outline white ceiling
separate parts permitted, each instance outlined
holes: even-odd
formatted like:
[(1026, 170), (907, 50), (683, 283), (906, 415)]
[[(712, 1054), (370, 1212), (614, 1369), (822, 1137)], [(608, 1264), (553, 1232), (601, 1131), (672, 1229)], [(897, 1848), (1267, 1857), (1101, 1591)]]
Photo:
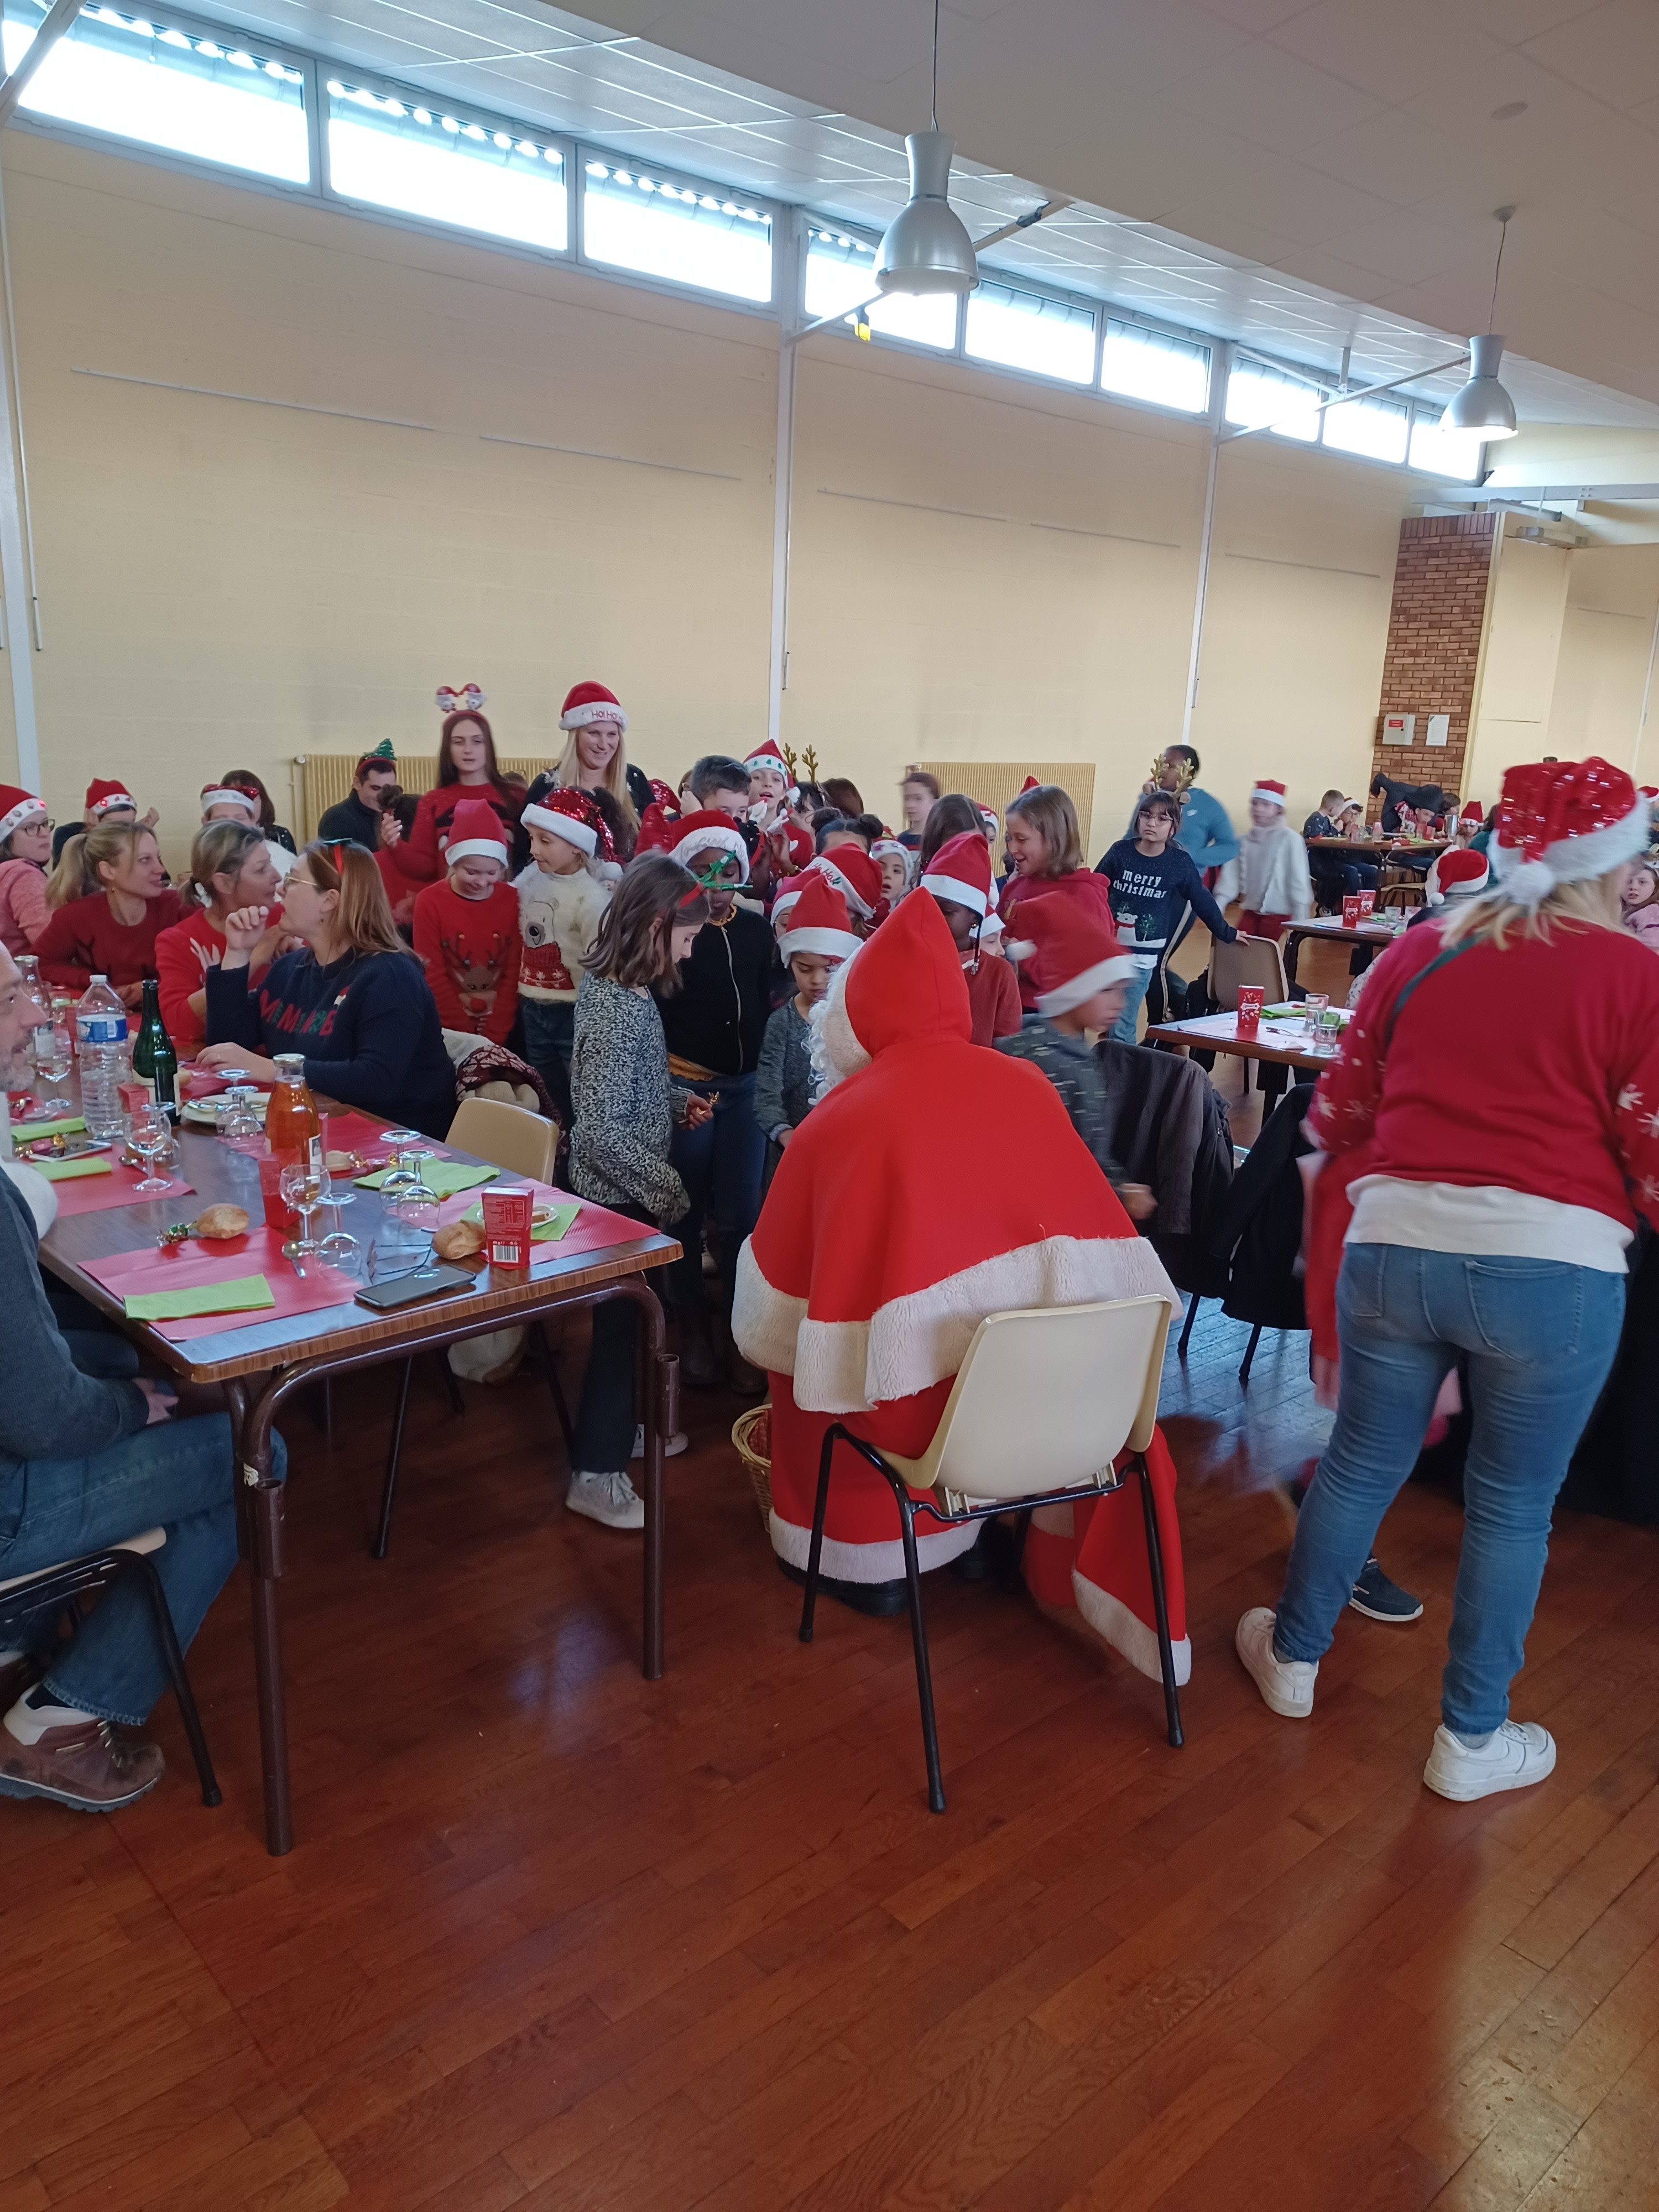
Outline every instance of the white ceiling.
[[(1659, 424), (1659, 0), (945, 0), (941, 28), (940, 122), (958, 141), (953, 194), (971, 229), (984, 231), (1059, 191), (1079, 204), (989, 257), (1079, 290), (1334, 370), (1348, 345), (1356, 377), (1382, 380), (1444, 356), (1447, 336), (1486, 327), (1499, 204), (1515, 204), (1497, 315), (1511, 343), (1504, 375), (1523, 420), (1632, 426)], [(927, 125), (931, 8), (915, 0), (607, 0), (612, 29), (532, 0), (210, 0), (209, 13), (482, 105), (878, 228), (904, 200), (903, 131)]]

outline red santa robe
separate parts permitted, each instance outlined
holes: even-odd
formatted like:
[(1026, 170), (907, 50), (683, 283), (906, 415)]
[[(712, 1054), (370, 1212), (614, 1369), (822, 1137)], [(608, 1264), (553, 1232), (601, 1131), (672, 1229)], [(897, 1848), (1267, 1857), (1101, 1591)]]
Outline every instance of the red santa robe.
[[(793, 1133), (739, 1262), (732, 1327), (744, 1356), (769, 1370), (771, 1383), (772, 1540), (781, 1559), (800, 1569), (807, 1561), (822, 1437), (836, 1419), (879, 1447), (916, 1456), (931, 1439), (975, 1328), (991, 1312), (1153, 1294), (1180, 1302), (1152, 1247), (1139, 1237), (1051, 1086), (1035, 1067), (972, 1045), (968, 994), (957, 950), (935, 901), (910, 897), (836, 973), (823, 1019), (823, 1044), (841, 1080)], [(1073, 1600), (1091, 1626), (1146, 1674), (1159, 1676), (1140, 1503), (1133, 1486), (1080, 1509), (1067, 1559)], [(829, 1497), (822, 1571), (837, 1580), (884, 1583), (904, 1573), (897, 1510), (885, 1482), (850, 1453), (838, 1453)], [(1172, 1464), (1160, 1434), (1146, 1455), (1157, 1496), (1178, 1680), (1190, 1671)], [(979, 1524), (943, 1528), (917, 1522), (921, 1565), (935, 1568), (974, 1544)]]

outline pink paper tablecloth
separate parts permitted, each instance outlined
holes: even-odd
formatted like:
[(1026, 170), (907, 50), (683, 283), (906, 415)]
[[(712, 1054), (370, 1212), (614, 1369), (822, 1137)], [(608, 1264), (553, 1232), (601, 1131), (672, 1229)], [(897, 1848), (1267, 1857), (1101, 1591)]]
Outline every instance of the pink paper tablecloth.
[(194, 1186), (179, 1178), (170, 1180), (167, 1191), (141, 1195), (136, 1187), (142, 1178), (138, 1171), (117, 1164), (110, 1175), (78, 1177), (52, 1184), (58, 1197), (58, 1214), (59, 1218), (134, 1204), (167, 1203), (193, 1194)]
[(290, 1315), (352, 1302), (357, 1285), (349, 1277), (325, 1267), (301, 1278), (282, 1254), (283, 1236), (261, 1225), (210, 1250), (196, 1239), (167, 1250), (149, 1249), (86, 1263), (87, 1271), (117, 1297), (161, 1291), (190, 1289), (264, 1273), (273, 1293), (275, 1306), (238, 1314), (209, 1315), (149, 1324), (173, 1342), (248, 1327)]

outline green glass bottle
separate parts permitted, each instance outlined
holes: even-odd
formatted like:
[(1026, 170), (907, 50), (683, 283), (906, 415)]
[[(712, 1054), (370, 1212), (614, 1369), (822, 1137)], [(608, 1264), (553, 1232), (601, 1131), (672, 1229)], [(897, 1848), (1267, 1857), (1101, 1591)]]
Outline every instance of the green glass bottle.
[(134, 1073), (149, 1083), (158, 1106), (173, 1111), (176, 1103), (177, 1055), (159, 1008), (159, 984), (155, 978), (148, 978), (143, 981), (142, 1008), (131, 1054)]

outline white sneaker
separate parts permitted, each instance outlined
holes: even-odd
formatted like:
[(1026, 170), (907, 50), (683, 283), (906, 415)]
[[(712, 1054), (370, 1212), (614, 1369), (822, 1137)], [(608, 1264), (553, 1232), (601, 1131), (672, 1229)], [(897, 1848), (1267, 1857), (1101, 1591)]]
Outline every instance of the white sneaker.
[[(675, 1431), (665, 1440), (664, 1456), (669, 1458), (681, 1455), (687, 1449), (689, 1439), (684, 1431)], [(645, 1449), (643, 1424), (636, 1425), (630, 1460), (643, 1460)]]
[(1540, 1783), (1553, 1771), (1556, 1757), (1555, 1740), (1541, 1724), (1504, 1722), (1480, 1750), (1469, 1749), (1443, 1725), (1437, 1727), (1423, 1778), (1427, 1787), (1449, 1800), (1466, 1802)]
[(644, 1527), (644, 1504), (625, 1473), (575, 1472), (570, 1478), (565, 1502), (567, 1508), (612, 1528), (637, 1531)]
[(1245, 1613), (1237, 1627), (1235, 1642), (1237, 1656), (1256, 1684), (1265, 1704), (1275, 1713), (1285, 1717), (1304, 1718), (1311, 1717), (1318, 1662), (1285, 1662), (1276, 1657), (1272, 1645), (1276, 1614), (1271, 1608), (1257, 1607)]

